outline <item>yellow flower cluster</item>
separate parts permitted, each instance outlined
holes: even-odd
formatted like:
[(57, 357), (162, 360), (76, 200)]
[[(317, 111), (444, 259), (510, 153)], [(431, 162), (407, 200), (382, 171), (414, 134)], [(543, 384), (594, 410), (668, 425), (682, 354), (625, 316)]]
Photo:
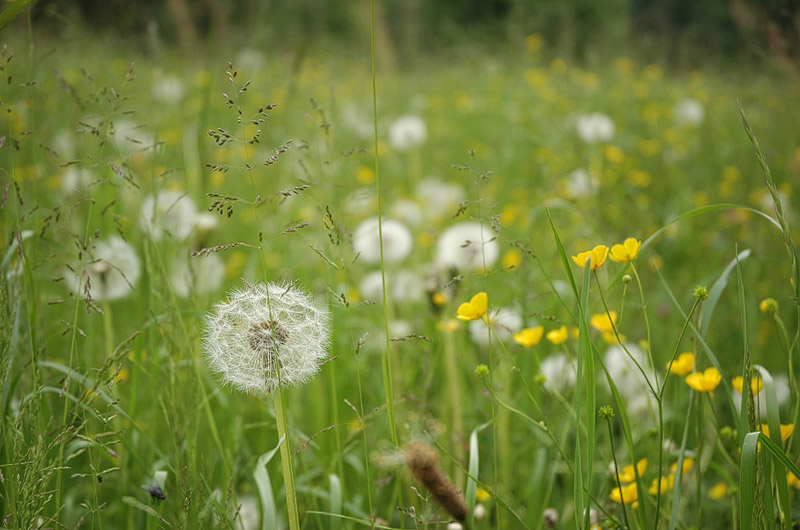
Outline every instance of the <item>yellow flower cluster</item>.
[(597, 245), (592, 249), (579, 253), (571, 258), (579, 267), (584, 268), (587, 261), (589, 261), (591, 271), (595, 271), (602, 267), (608, 257), (613, 261), (626, 264), (636, 259), (638, 255), (642, 242), (634, 238), (628, 238), (621, 244), (615, 244), (610, 248), (605, 245)]

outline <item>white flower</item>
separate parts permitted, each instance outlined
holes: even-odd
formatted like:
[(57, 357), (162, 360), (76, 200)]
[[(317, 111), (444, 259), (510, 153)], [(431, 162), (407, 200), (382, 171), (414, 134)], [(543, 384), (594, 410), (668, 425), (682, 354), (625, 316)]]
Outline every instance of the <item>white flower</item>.
[(614, 137), (615, 131), (615, 127), (611, 118), (605, 114), (599, 113), (594, 113), (581, 116), (577, 119), (576, 126), (578, 135), (585, 143), (594, 143), (610, 141)]
[(571, 361), (563, 354), (556, 354), (548, 357), (541, 362), (540, 367), (540, 372), (544, 377), (544, 387), (550, 391), (556, 391), (563, 394), (573, 388), (576, 382), (577, 377), (575, 364)]
[(184, 260), (179, 260), (173, 265), (170, 277), (170, 284), (176, 296), (183, 298), (188, 297), (191, 293), (202, 294), (212, 292), (220, 287), (224, 278), (225, 266), (221, 258), (216, 254), (208, 254)]
[(452, 268), (464, 271), (472, 271), (490, 267), (495, 263), (499, 255), (499, 248), (495, 234), (490, 228), (478, 222), (464, 222), (449, 227), (440, 237), (437, 245), (436, 264), (441, 268), (448, 269)]
[(432, 219), (439, 219), (445, 216), (451, 216), (456, 213), (458, 206), (466, 197), (466, 193), (460, 185), (453, 183), (449, 183), (436, 178), (428, 178), (418, 183), (415, 192), (419, 201), (424, 205), (424, 209), (426, 216)]
[(170, 234), (173, 239), (180, 241), (186, 239), (194, 228), (197, 213), (197, 209), (193, 200), (184, 192), (169, 190), (159, 191), (155, 196), (150, 195), (143, 201), (141, 209), (140, 225), (144, 231), (151, 235), (153, 241), (160, 241), (165, 233)]
[(399, 151), (408, 151), (424, 143), (427, 138), (427, 128), (423, 120), (416, 116), (403, 116), (394, 121), (389, 128), (389, 143), (391, 147)]
[[(383, 260), (388, 263), (399, 261), (407, 257), (413, 247), (413, 239), (411, 233), (404, 224), (395, 220), (387, 219), (382, 221), (381, 226), (383, 246)], [(379, 228), (378, 217), (363, 221), (356, 229), (353, 235), (353, 248), (365, 262), (373, 264), (380, 263), (381, 259)]]
[(65, 270), (65, 279), (70, 289), (77, 294), (86, 295), (97, 301), (115, 300), (126, 296), (133, 290), (140, 276), (140, 264), (139, 259), (134, 248), (119, 236), (113, 236), (107, 240), (98, 241), (88, 252), (87, 261), (82, 270)]
[(161, 72), (156, 72), (154, 81), (152, 87), (152, 92), (153, 98), (157, 101), (170, 104), (176, 104), (180, 102), (184, 94), (184, 85), (180, 78), (174, 75), (164, 74)]
[(691, 98), (687, 98), (676, 103), (673, 108), (673, 114), (675, 122), (681, 125), (695, 126), (701, 124), (704, 118), (704, 108), (700, 102)]
[(260, 283), (235, 290), (229, 295), (229, 300), (218, 303), (205, 321), (203, 343), (205, 353), (212, 370), (221, 375), (225, 382), (242, 391), (249, 393), (270, 393), (278, 387), (301, 384), (318, 372), (322, 360), (327, 356), (330, 337), (329, 315), (327, 309), (317, 305), (310, 295), (301, 289), (287, 283)]
[(578, 168), (571, 172), (567, 177), (566, 190), (570, 198), (581, 198), (595, 195), (599, 185), (599, 179), (583, 168)]
[[(489, 323), (494, 331), (491, 340), (495, 341), (498, 339), (503, 342), (510, 340), (514, 332), (522, 328), (523, 324), (522, 316), (516, 310), (502, 307), (489, 310)], [(489, 333), (486, 321), (482, 319), (469, 321), (469, 330), (473, 341), (482, 346), (488, 346), (489, 342)]]
[[(416, 274), (409, 270), (405, 269), (395, 272), (386, 272), (387, 290), (392, 293), (392, 297), (394, 302), (415, 301), (422, 299), (424, 292), (423, 280)], [(380, 271), (373, 271), (365, 276), (362, 280), (359, 286), (360, 293), (362, 297), (378, 302), (382, 302), (383, 297), (382, 290), (382, 276)]]

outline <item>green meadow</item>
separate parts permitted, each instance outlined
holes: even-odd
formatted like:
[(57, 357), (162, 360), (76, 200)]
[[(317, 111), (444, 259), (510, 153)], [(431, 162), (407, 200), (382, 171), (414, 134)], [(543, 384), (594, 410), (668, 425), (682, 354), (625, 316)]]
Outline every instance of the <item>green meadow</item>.
[(796, 75), (771, 62), (713, 58), (688, 68), (612, 48), (590, 61), (561, 56), (538, 32), (491, 47), (473, 43), (436, 50), (400, 67), (373, 61), (370, 43), (314, 45), (304, 52), (244, 43), (195, 54), (164, 43), (85, 35), (63, 40), (23, 24), (2, 34), (0, 105), (0, 279), (0, 525), (4, 528), (147, 528), (316, 529), (791, 528), (800, 520), (798, 459), (800, 275), (795, 244), (800, 208), (800, 89)]

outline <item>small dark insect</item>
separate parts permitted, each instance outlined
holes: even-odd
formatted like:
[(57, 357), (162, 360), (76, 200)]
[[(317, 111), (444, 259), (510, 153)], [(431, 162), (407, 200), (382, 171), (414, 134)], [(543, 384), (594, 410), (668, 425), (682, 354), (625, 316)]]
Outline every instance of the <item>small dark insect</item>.
[(149, 486), (142, 485), (141, 488), (146, 491), (150, 494), (152, 498), (160, 500), (166, 500), (166, 495), (158, 484), (153, 485)]
[(98, 475), (97, 477), (98, 483), (102, 483), (103, 481), (103, 479), (102, 475)]

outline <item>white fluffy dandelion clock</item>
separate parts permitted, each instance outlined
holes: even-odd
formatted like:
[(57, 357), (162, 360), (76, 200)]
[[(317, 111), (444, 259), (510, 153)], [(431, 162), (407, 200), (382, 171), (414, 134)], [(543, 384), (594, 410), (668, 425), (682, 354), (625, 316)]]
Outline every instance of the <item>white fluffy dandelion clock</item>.
[(119, 236), (113, 236), (106, 240), (98, 241), (89, 252), (90, 259), (86, 263), (83, 271), (76, 271), (69, 269), (64, 273), (67, 284), (71, 290), (77, 294), (86, 295), (97, 301), (109, 301), (125, 297), (132, 292), (136, 285), (140, 276), (141, 268), (139, 259), (134, 248)]
[(168, 233), (173, 239), (180, 241), (185, 240), (194, 230), (197, 214), (197, 208), (193, 200), (184, 192), (172, 190), (164, 190), (149, 196), (143, 202), (141, 208), (140, 226), (145, 232), (149, 233), (154, 241), (160, 241)]
[(464, 271), (477, 270), (489, 267), (495, 263), (499, 255), (499, 248), (495, 234), (489, 227), (477, 222), (463, 222), (450, 227), (442, 233), (437, 245), (436, 264), (441, 268), (451, 268)]
[(329, 315), (327, 309), (319, 306), (309, 294), (292, 284), (280, 283), (259, 284), (234, 290), (226, 301), (218, 303), (206, 320), (203, 341), (205, 354), (213, 371), (221, 375), (224, 381), (237, 389), (251, 394), (270, 393), (277, 388), (304, 383), (318, 371), (322, 361), (327, 355), (330, 337)]
[(413, 236), (407, 227), (399, 221), (390, 219), (384, 219), (379, 230), (378, 217), (363, 221), (356, 229), (353, 235), (353, 248), (365, 262), (373, 264), (380, 263), (381, 259), (381, 238), (383, 243), (383, 257), (385, 262), (397, 262), (408, 256), (413, 246)]

